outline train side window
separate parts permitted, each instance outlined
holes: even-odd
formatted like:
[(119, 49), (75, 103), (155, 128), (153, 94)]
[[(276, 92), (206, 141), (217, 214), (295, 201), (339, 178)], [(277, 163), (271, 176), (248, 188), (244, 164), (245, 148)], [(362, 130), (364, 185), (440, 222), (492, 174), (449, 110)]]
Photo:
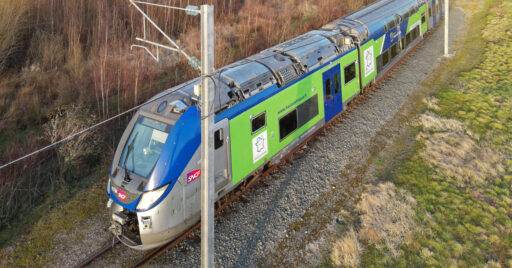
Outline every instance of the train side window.
[(214, 146), (215, 150), (216, 150), (222, 147), (224, 143), (223, 130), (222, 128), (218, 130), (214, 133)]
[(353, 63), (352, 63), (344, 68), (345, 84), (345, 85), (349, 83), (355, 79), (356, 77), (356, 65), (354, 61)]
[(298, 124), (297, 128), (299, 128), (303, 126), (319, 114), (318, 95), (319, 94), (316, 94), (310, 98), (306, 101), (299, 105), (296, 110), (297, 110), (298, 116)]
[(412, 40), (410, 41), (415, 40), (419, 37), (419, 31), (417, 26), (412, 32)]
[(382, 62), (383, 66), (386, 66), (389, 62), (390, 61), (389, 54), (389, 50), (387, 50), (383, 53), (382, 58)]
[(284, 116), (280, 119), (279, 120), (280, 140), (281, 141), (283, 140), (296, 130), (298, 126), (297, 119), (297, 110), (295, 109)]
[(424, 11), (422, 14), (421, 24), (422, 23), (423, 25), (426, 21), (426, 15)]
[(340, 92), (340, 74), (338, 73), (336, 73), (334, 77), (334, 93), (337, 94)]
[(388, 29), (390, 30), (394, 28), (395, 28), (396, 25), (394, 19), (390, 21), (388, 25)]
[(266, 114), (264, 111), (263, 113), (257, 116), (251, 120), (252, 130), (252, 134), (254, 134), (266, 126)]
[(382, 54), (378, 56), (377, 59), (377, 72), (380, 73), (383, 67), (382, 60)]
[(391, 48), (391, 58), (395, 58), (398, 54), (398, 43), (395, 43)]
[(327, 79), (325, 82), (326, 98), (327, 99), (333, 98), (332, 97), (331, 79)]
[(429, 13), (429, 17), (432, 17), (432, 7), (429, 7), (428, 9)]

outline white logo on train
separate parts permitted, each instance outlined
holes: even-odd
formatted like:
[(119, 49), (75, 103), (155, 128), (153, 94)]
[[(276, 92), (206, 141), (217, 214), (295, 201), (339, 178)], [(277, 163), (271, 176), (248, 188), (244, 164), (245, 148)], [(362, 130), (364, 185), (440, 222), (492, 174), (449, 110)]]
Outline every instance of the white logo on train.
[(254, 138), (252, 140), (253, 160), (254, 164), (268, 154), (268, 141), (267, 132), (266, 130)]
[(365, 77), (367, 77), (373, 73), (375, 69), (374, 58), (374, 50), (373, 46), (370, 46), (369, 48), (364, 51), (365, 69)]

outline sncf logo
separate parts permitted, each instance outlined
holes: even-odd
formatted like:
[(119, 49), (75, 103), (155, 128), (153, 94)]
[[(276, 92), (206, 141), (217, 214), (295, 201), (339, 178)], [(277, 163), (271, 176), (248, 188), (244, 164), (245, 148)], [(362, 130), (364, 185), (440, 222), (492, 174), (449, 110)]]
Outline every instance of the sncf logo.
[(120, 188), (117, 192), (117, 196), (120, 200), (125, 201), (127, 196), (126, 195)]
[(187, 183), (191, 183), (192, 182), (201, 176), (201, 170), (199, 169), (200, 170), (196, 170), (191, 172), (187, 174)]

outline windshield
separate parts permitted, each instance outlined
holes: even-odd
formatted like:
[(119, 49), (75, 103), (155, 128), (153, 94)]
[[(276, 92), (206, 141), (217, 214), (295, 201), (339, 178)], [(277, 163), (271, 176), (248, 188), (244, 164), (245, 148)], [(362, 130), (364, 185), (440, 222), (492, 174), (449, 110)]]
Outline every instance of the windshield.
[(126, 169), (131, 172), (146, 178), (150, 175), (154, 168), (160, 155), (172, 127), (171, 125), (148, 118), (140, 115), (127, 141), (120, 160), (119, 166)]

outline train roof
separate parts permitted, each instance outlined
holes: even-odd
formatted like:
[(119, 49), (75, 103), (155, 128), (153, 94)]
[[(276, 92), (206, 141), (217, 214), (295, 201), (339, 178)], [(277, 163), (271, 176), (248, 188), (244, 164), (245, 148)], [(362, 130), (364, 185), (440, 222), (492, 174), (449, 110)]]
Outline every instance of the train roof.
[[(291, 83), (305, 74), (314, 70), (333, 59), (353, 49), (357, 43), (363, 43), (370, 38), (376, 38), (384, 33), (384, 26), (396, 16), (408, 11), (411, 8), (420, 6), (426, 0), (381, 0), (324, 26), (319, 30), (311, 31), (249, 57), (218, 69), (212, 77), (215, 83), (215, 112), (219, 113), (236, 105), (271, 87), (282, 87)], [(194, 94), (194, 86), (202, 82), (197, 78), (162, 92), (151, 99), (149, 104), (140, 109), (155, 112), (160, 102), (167, 101), (169, 108), (165, 110), (179, 115), (198, 99)]]

